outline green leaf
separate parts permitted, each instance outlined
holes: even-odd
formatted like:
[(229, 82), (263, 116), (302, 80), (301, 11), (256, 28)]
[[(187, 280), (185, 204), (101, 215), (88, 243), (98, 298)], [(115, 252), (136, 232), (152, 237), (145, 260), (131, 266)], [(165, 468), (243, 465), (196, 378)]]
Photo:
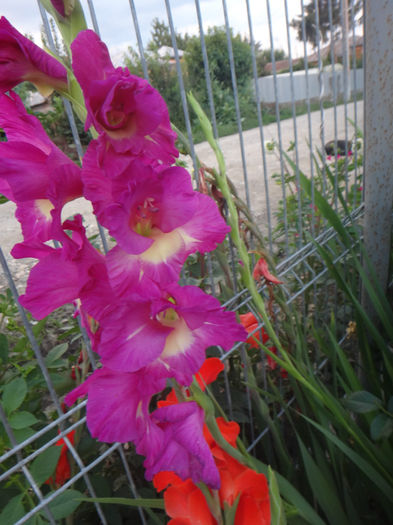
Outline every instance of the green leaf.
[(0, 358), (2, 362), (3, 363), (4, 363), (8, 362), (9, 358), (8, 354), (9, 352), (9, 347), (7, 337), (3, 334), (0, 333)]
[(12, 498), (3, 509), (0, 515), (0, 521), (1, 525), (12, 525), (25, 515), (25, 510), (22, 503), (23, 497), (23, 493)]
[(37, 484), (39, 487), (41, 485), (53, 475), (57, 465), (60, 455), (61, 447), (55, 445), (50, 447), (39, 455), (31, 464), (31, 473)]
[(286, 519), (283, 503), (281, 499), (278, 485), (276, 477), (273, 470), (268, 465), (268, 471), (269, 491), (271, 510), (271, 525), (286, 525), (287, 522)]
[(75, 510), (80, 504), (83, 494), (76, 490), (70, 489), (65, 491), (48, 504), (48, 506), (53, 515), (56, 520), (59, 520), (65, 518), (74, 512)]
[(23, 402), (26, 396), (27, 392), (27, 385), (24, 379), (20, 377), (18, 377), (6, 385), (5, 385), (3, 393), (3, 405), (6, 412), (10, 414), (18, 408)]
[(47, 318), (45, 318), (32, 325), (32, 327), (33, 333), (35, 337), (39, 337), (40, 334), (45, 330), (47, 321)]
[(11, 415), (9, 419), (10, 426), (14, 429), (22, 429), (30, 426), (38, 422), (37, 418), (29, 412), (25, 411), (21, 411)]
[(67, 350), (68, 348), (68, 343), (63, 343), (58, 345), (51, 349), (45, 359), (45, 363), (47, 367), (51, 367)]
[(388, 403), (388, 411), (393, 414), (393, 396), (391, 396)]
[(137, 498), (133, 499), (129, 498), (115, 498), (108, 497), (106, 498), (81, 498), (80, 501), (90, 502), (94, 502), (106, 504), (117, 504), (130, 506), (135, 507), (151, 508), (160, 509), (165, 509), (164, 500), (162, 499), (157, 499)]
[(14, 432), (14, 436), (17, 443), (19, 444), (26, 440), (35, 434), (35, 431), (29, 427), (25, 427), (27, 428), (15, 429)]
[(376, 416), (371, 423), (370, 428), (370, 434), (372, 439), (376, 441), (380, 439), (389, 438), (392, 433), (393, 429), (393, 419), (386, 415), (381, 413)]
[(359, 391), (353, 393), (344, 399), (343, 401), (346, 407), (350, 410), (356, 413), (366, 413), (377, 410), (381, 404), (381, 400), (372, 394), (366, 391)]
[(393, 502), (393, 489), (391, 484), (387, 481), (384, 478), (378, 471), (376, 471), (372, 465), (360, 455), (348, 446), (334, 434), (309, 418), (301, 414), (301, 416), (328, 438), (369, 478), (383, 493), (389, 500)]
[(309, 484), (314, 497), (326, 515), (330, 523), (349, 525), (349, 523), (342, 507), (337, 492), (336, 487), (329, 482), (311, 456), (299, 436), (297, 436)]
[[(326, 522), (322, 520), (315, 510), (308, 502), (286, 478), (275, 471), (275, 475), (279, 486), (280, 493), (285, 500), (292, 505), (292, 507), (297, 509), (299, 517), (305, 520), (308, 524), (315, 525), (326, 525)], [(253, 457), (250, 457), (254, 465), (255, 470), (264, 474), (268, 477), (269, 473), (268, 469), (269, 467), (260, 461)]]

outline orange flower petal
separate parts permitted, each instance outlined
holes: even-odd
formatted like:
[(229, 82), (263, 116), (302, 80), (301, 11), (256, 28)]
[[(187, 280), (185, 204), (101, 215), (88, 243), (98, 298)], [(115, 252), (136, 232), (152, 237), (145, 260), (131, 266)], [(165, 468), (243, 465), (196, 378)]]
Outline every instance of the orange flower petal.
[(254, 268), (253, 273), (253, 278), (258, 281), (259, 279), (263, 278), (268, 282), (274, 284), (282, 284), (283, 282), (269, 272), (267, 263), (265, 259), (264, 258), (260, 258), (257, 262)]
[(199, 385), (204, 392), (205, 386), (215, 381), (219, 373), (224, 370), (224, 365), (219, 358), (207, 358), (196, 375), (196, 379)]
[(168, 522), (177, 525), (216, 525), (216, 521), (211, 514), (205, 498), (202, 492), (195, 485), (190, 479), (178, 485), (169, 487), (164, 494), (165, 508), (168, 515), (175, 519)]
[[(245, 314), (240, 314), (240, 321), (244, 328), (246, 329), (247, 333), (252, 333), (257, 329), (259, 323), (256, 318), (252, 312), (249, 312)], [(269, 337), (264, 328), (260, 328), (259, 330), (251, 335), (246, 341), (252, 348), (259, 348), (259, 345), (257, 341), (260, 341), (260, 336), (262, 332), (262, 341), (264, 345), (269, 339)]]
[(158, 473), (153, 477), (153, 484), (155, 488), (158, 492), (162, 491), (170, 485), (178, 485), (184, 482), (175, 473), (171, 471), (162, 471)]

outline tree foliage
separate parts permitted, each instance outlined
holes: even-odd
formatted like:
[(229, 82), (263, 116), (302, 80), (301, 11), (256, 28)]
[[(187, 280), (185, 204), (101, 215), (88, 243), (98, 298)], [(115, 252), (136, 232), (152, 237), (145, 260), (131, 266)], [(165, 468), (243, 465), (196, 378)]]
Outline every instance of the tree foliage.
[[(266, 49), (261, 49), (260, 45), (258, 42), (255, 47), (256, 54), (256, 58), (257, 72), (258, 76), (264, 76), (271, 73), (265, 71), (265, 66), (272, 61), (272, 53), (270, 48)], [(275, 61), (283, 60), (287, 58), (286, 52), (282, 49), (274, 49), (274, 57)]]
[[(148, 44), (145, 54), (150, 83), (160, 91), (168, 106), (171, 120), (181, 129), (185, 128), (179, 86), (176, 69), (170, 59), (159, 56), (158, 51), (162, 46), (172, 46), (170, 29), (167, 25), (156, 18), (152, 24), (151, 39)], [(225, 27), (213, 27), (208, 30), (205, 38), (217, 120), (223, 123), (233, 122), (236, 118), (230, 66), (227, 45), (227, 37)], [(198, 98), (204, 107), (208, 110), (208, 101), (201, 44), (198, 36), (181, 35), (176, 33), (176, 41), (179, 48), (184, 50), (184, 58), (181, 64), (185, 86), (187, 90), (191, 90)], [(238, 35), (234, 35), (231, 31), (231, 40), (242, 114), (249, 112), (253, 100), (250, 85), (250, 80), (252, 73), (251, 51), (249, 42)], [(128, 54), (125, 58), (126, 65), (133, 74), (143, 75), (142, 66), (138, 53), (130, 47)]]
[[(299, 15), (291, 21), (291, 25), (297, 32), (297, 37), (301, 42), (304, 38), (308, 42), (315, 48), (317, 45), (319, 31), (321, 41), (325, 43), (333, 40), (340, 35), (342, 27), (342, 19), (341, 0), (318, 0), (318, 18), (319, 23), (317, 28), (316, 18), (317, 19), (314, 0), (311, 0), (310, 3), (304, 6), (304, 33), (303, 26), (302, 16)], [(355, 0), (351, 6), (354, 16), (358, 15), (362, 8), (362, 0)], [(353, 16), (350, 10), (349, 16)]]
[[(212, 81), (217, 83), (222, 89), (232, 89), (232, 83), (230, 66), (227, 45), (227, 36), (225, 28), (215, 26), (210, 28), (205, 36), (205, 41), (209, 64), (209, 68)], [(238, 34), (234, 36), (231, 29), (231, 39), (237, 82), (238, 86), (241, 87), (247, 84), (252, 74), (252, 68), (251, 51), (249, 42)], [(202, 91), (202, 87), (205, 83), (204, 73), (203, 75), (204, 67), (200, 38), (195, 36), (191, 38), (186, 48), (185, 58), (189, 79), (190, 85), (198, 88), (198, 91)]]
[[(156, 16), (152, 22), (151, 39), (147, 46), (147, 51), (156, 51), (163, 46), (167, 46), (172, 47), (172, 39), (170, 29), (168, 25), (164, 21), (160, 21)], [(181, 33), (175, 32), (176, 44), (179, 49), (183, 50), (186, 48), (187, 44), (191, 37), (186, 32), (183, 36)]]

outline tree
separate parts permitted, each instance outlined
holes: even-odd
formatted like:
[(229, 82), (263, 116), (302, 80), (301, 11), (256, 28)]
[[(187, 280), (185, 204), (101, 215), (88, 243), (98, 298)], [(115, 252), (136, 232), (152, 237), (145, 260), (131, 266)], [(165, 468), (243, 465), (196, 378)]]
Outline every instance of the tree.
[[(219, 27), (215, 26), (209, 29), (205, 37), (206, 48), (209, 62), (209, 68), (212, 80), (218, 83), (221, 88), (228, 89), (232, 89), (232, 82), (228, 52), (226, 31), (224, 27)], [(242, 38), (239, 34), (234, 36), (231, 29), (231, 40), (237, 81), (239, 88), (247, 84), (252, 74), (252, 64), (250, 44), (247, 40)], [(205, 83), (204, 72), (204, 67), (201, 44), (199, 37), (194, 37), (190, 38), (185, 51), (185, 59), (189, 78), (190, 86), (194, 88), (201, 88)]]
[[(272, 73), (268, 72), (270, 73), (265, 72), (265, 66), (272, 61), (271, 54), (271, 50), (270, 48), (262, 50), (259, 42), (255, 46), (256, 61), (258, 77), (267, 75)], [(274, 55), (275, 61), (280, 61), (286, 59), (287, 55), (283, 49), (274, 49)]]
[[(147, 51), (156, 51), (163, 46), (167, 46), (172, 47), (172, 39), (170, 29), (168, 25), (164, 21), (160, 21), (157, 17), (153, 19), (152, 24), (151, 39), (147, 46)], [(176, 44), (179, 49), (184, 50), (188, 42), (191, 37), (186, 33), (183, 36), (179, 33), (175, 32)]]
[[(157, 52), (163, 45), (170, 45), (170, 30), (167, 25), (156, 18), (152, 24), (152, 35), (145, 52), (145, 56), (150, 82), (162, 95), (168, 106), (171, 121), (184, 131), (185, 125), (178, 79), (176, 69), (169, 59), (159, 56)], [(222, 123), (232, 122), (236, 119), (230, 67), (227, 46), (226, 30), (222, 27), (213, 27), (208, 30), (205, 39), (208, 56), (216, 114), (218, 121)], [(176, 33), (177, 45), (185, 51), (181, 65), (185, 86), (195, 94), (202, 105), (208, 112), (208, 102), (201, 45), (199, 37), (186, 35), (182, 36)], [(252, 71), (251, 51), (249, 42), (238, 35), (231, 34), (231, 38), (239, 93), (240, 105), (242, 116), (247, 116), (252, 110), (253, 98), (250, 86)], [(124, 58), (126, 65), (132, 74), (143, 75), (141, 62), (138, 53), (130, 47), (128, 53)]]
[[(321, 40), (325, 43), (329, 41), (332, 42), (340, 35), (342, 27), (341, 12), (341, 0), (318, 0), (318, 13), (319, 23), (318, 28)], [(291, 25), (297, 32), (297, 37), (301, 42), (304, 38), (315, 48), (317, 45), (318, 37), (316, 18), (315, 2), (313, 0), (304, 7), (304, 29), (305, 34), (303, 34), (303, 24), (301, 15), (295, 18), (291, 21)], [(354, 11), (354, 17), (362, 10), (362, 0), (355, 0), (351, 7)], [(331, 5), (331, 14), (330, 11), (330, 3)], [(330, 17), (332, 22), (330, 25)]]

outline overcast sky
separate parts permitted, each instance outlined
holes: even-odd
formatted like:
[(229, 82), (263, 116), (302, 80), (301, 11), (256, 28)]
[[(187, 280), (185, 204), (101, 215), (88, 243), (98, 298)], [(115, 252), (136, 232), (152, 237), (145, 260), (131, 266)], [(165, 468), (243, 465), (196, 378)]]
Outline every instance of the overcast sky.
[[(95, 8), (102, 39), (106, 42), (113, 55), (118, 55), (130, 45), (136, 47), (136, 36), (128, 0), (94, 0)], [(20, 32), (32, 34), (36, 43), (40, 45), (40, 27), (42, 23), (36, 0), (1, 0), (0, 14), (5, 16)], [(135, 0), (135, 6), (143, 42), (145, 47), (149, 40), (152, 20), (156, 17), (167, 22), (167, 15), (164, 0)], [(172, 0), (170, 3), (175, 27), (178, 32), (185, 33), (198, 34), (198, 23), (194, 0)], [(260, 0), (249, 0), (255, 42), (260, 41), (264, 49), (271, 47), (266, 7), (266, 1)], [(285, 20), (284, 0), (270, 0), (270, 6), (273, 29), (273, 38), (274, 46), (288, 50)], [(249, 37), (246, 0), (227, 0), (227, 5), (229, 24), (235, 31)], [(224, 25), (224, 17), (222, 0), (200, 0), (200, 5), (205, 32), (209, 26)], [(301, 12), (301, 0), (287, 0), (289, 20)], [(297, 41), (291, 29), (291, 35), (292, 55), (297, 56), (303, 54), (303, 45)], [(87, 0), (81, 0), (90, 26), (91, 22), (87, 5)]]

